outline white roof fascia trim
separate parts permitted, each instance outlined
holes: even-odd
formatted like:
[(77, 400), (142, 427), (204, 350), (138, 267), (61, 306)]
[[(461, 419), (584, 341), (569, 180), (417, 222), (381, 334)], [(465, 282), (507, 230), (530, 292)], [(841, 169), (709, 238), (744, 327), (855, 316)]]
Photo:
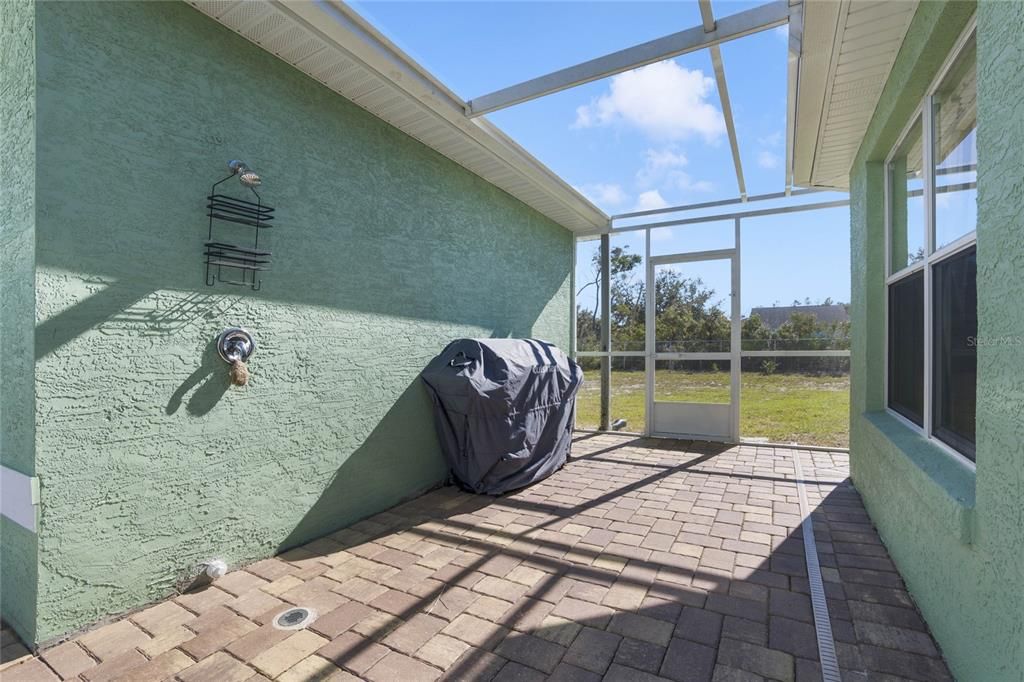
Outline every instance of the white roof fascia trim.
[(450, 90), (399, 49), (348, 6), (335, 0), (317, 0), (313, 2), (289, 2), (281, 0), (269, 0), (275, 9), (324, 41), (338, 49), (415, 100), (428, 111), (499, 159), (549, 196), (579, 216), (589, 229), (574, 232), (607, 230), (608, 216), (538, 160), (490, 123), (468, 120), (465, 115), (465, 103)]
[(830, 2), (803, 2), (802, 35), (796, 75), (797, 84), (791, 171), (793, 184), (846, 191), (848, 187), (850, 166), (854, 161), (891, 72), (919, 4), (919, 0), (883, 3), (864, 0), (837, 0)]
[(817, 128), (814, 149), (814, 154), (811, 160), (810, 178), (813, 183), (817, 174), (819, 156), (817, 151), (821, 149), (824, 138), (827, 120), (824, 120), (825, 113), (830, 110), (833, 96), (833, 87), (842, 47), (839, 31), (840, 24), (845, 31), (845, 19), (849, 11), (851, 0), (840, 0), (836, 38), (833, 43), (833, 48), (826, 79), (820, 115), (822, 119)]

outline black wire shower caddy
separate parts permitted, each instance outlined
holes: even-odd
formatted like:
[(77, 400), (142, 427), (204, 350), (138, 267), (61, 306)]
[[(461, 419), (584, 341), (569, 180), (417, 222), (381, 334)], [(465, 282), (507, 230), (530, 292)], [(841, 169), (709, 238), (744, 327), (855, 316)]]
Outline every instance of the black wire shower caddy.
[[(259, 249), (260, 231), (272, 227), (274, 208), (263, 204), (260, 196), (253, 187), (247, 187), (256, 198), (255, 202), (218, 193), (217, 187), (237, 174), (232, 174), (213, 184), (206, 207), (208, 211), (209, 223), (208, 240), (205, 244), (206, 285), (211, 286), (218, 282), (238, 286), (246, 286), (255, 291), (261, 289), (262, 279), (258, 278), (259, 273), (269, 270), (272, 252)], [(214, 239), (215, 220), (249, 227), (253, 230), (252, 247)]]

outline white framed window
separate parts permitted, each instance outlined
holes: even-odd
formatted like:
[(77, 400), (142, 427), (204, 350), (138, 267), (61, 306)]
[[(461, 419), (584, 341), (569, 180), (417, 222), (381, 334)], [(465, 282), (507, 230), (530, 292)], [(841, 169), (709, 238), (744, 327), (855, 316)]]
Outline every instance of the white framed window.
[(963, 462), (974, 466), (977, 352), (976, 233), (977, 200), (976, 107), (976, 53), (975, 26), (972, 20), (885, 163), (886, 247), (886, 408), (900, 419), (956, 455)]

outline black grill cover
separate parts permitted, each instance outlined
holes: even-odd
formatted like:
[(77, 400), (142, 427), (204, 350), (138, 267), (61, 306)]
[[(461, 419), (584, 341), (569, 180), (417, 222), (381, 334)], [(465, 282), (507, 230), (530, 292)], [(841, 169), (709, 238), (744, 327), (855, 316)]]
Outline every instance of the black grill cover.
[(581, 368), (553, 344), (531, 339), (459, 339), (449, 344), (422, 372), (422, 378), (433, 401), (436, 426), (441, 446), (454, 478), (465, 488), (477, 493), (496, 494), (523, 487), (547, 477), (564, 465), (569, 453), (575, 414), (575, 398), (583, 380)]

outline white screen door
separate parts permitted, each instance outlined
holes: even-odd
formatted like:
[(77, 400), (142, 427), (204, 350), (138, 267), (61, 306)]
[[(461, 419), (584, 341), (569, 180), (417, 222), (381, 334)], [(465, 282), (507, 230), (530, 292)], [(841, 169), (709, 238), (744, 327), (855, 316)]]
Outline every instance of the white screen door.
[(739, 440), (740, 319), (738, 248), (654, 256), (648, 258), (646, 327), (647, 345), (647, 432), (656, 436), (670, 436), (706, 440), (735, 442)]

